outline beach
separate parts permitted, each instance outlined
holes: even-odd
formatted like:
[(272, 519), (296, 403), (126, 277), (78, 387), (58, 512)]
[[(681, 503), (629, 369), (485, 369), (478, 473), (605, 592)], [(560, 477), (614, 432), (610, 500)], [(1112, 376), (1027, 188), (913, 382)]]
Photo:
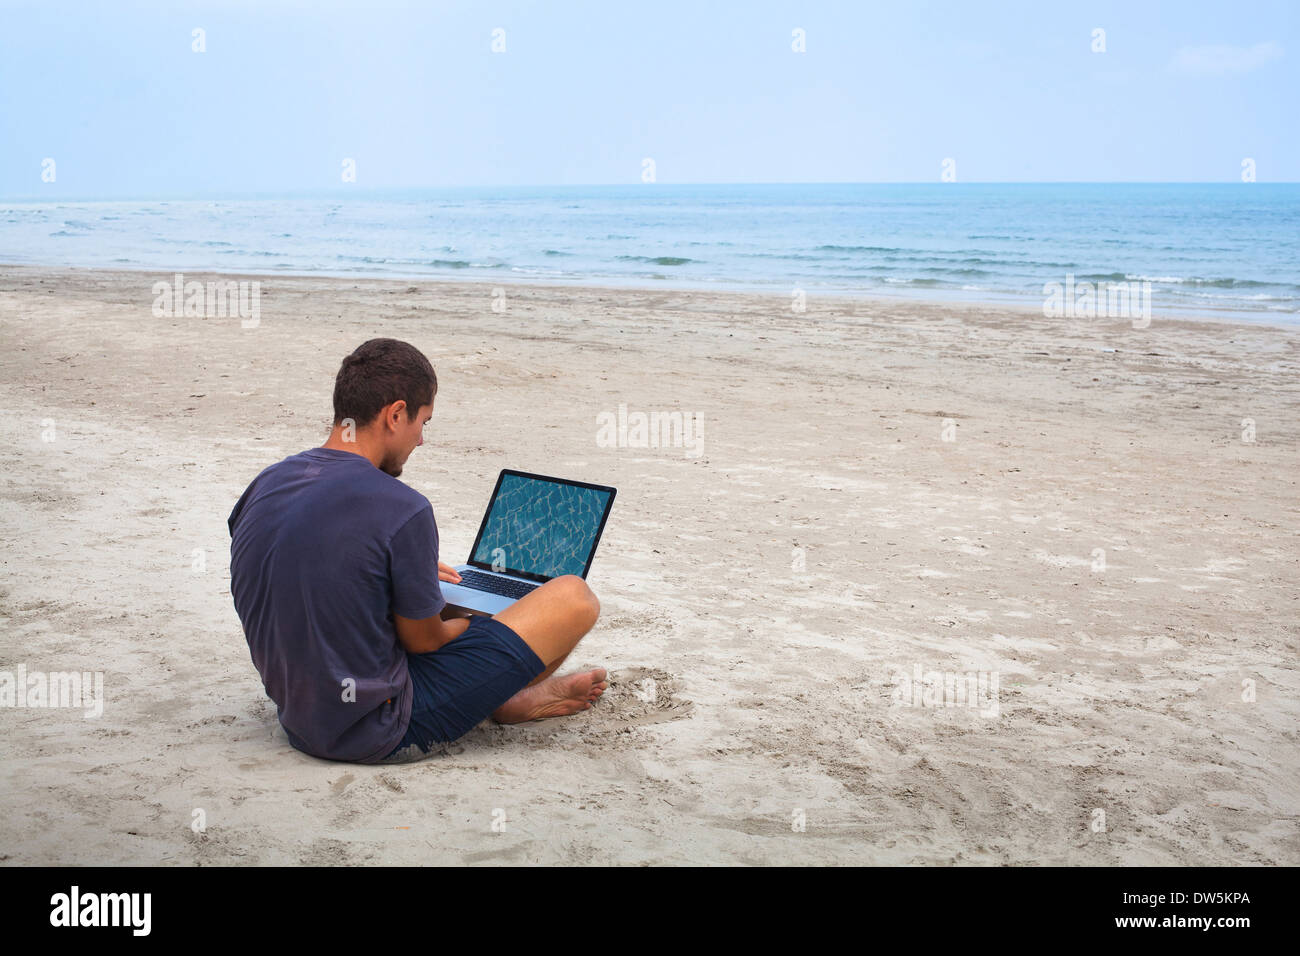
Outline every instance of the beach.
[[(7, 448), (0, 522), (0, 671), (102, 673), (102, 714), (45, 705), (0, 707), (0, 861), (8, 865), (813, 864), (1300, 865), (1300, 599), (1300, 334), (1293, 328), (1166, 319), (1050, 318), (1027, 306), (809, 296), (796, 313), (788, 290), (771, 294), (388, 279), (186, 274), (186, 279), (259, 281), (259, 316), (157, 314), (154, 286), (172, 273), (0, 266), (0, 419)], [(612, 687), (589, 713), (512, 727), (486, 723), (427, 761), (383, 767), (324, 762), (290, 748), (251, 661), (229, 593), (227, 516), (260, 469), (326, 439), (334, 376), (344, 355), (375, 335), (408, 340), (430, 357), (440, 380), (433, 418), (401, 478), (432, 501), (446, 562), (462, 563), (502, 467), (616, 486), (619, 493), (589, 576), (602, 616), (563, 669), (607, 667)], [(693, 421), (692, 440), (648, 441), (637, 420)]]

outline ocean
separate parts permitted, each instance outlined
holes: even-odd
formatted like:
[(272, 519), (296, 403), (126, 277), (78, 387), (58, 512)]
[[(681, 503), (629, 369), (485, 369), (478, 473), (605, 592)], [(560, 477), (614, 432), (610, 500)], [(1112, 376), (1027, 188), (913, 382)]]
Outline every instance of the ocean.
[(300, 195), (266, 198), (76, 201), (0, 201), (0, 263), (235, 273), (457, 278), (504, 284), (512, 281), (765, 291), (789, 301), (794, 292), (1043, 303), (1046, 284), (1148, 282), (1153, 313), (1245, 318), (1277, 324), (1300, 324), (1300, 184), (939, 184), (675, 185), (466, 188)]

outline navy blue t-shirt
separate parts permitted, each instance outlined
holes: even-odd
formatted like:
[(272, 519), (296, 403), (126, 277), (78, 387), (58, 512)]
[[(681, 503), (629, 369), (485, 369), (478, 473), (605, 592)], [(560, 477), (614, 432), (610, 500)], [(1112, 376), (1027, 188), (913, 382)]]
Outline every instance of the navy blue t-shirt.
[(410, 719), (413, 692), (405, 652), (397, 637), (391, 614), (418, 620), (438, 615), (445, 605), (437, 574), (438, 535), (432, 508), (425, 497), (356, 453), (316, 447), (266, 468), (246, 490), (231, 513), (231, 590), (253, 660), (292, 746), (318, 757), (366, 763), (381, 760), (401, 741)]

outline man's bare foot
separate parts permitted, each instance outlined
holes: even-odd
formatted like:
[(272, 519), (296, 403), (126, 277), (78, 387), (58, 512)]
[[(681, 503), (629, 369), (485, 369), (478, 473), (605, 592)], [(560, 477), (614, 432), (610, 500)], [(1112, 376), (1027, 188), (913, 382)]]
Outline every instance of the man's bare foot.
[(493, 718), (500, 723), (513, 723), (552, 717), (571, 715), (590, 708), (608, 686), (605, 668), (595, 669), (551, 677), (541, 683), (522, 689), (492, 714)]

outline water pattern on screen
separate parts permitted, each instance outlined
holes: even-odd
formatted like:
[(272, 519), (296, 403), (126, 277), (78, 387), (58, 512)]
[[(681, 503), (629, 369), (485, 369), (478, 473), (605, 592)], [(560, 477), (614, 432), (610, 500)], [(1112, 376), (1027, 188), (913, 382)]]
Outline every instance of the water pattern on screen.
[(505, 555), (498, 564), (506, 568), (553, 577), (568, 574), (583, 574), (609, 497), (609, 492), (508, 475), (504, 475), (473, 560), (492, 565), (494, 549), (501, 548)]

